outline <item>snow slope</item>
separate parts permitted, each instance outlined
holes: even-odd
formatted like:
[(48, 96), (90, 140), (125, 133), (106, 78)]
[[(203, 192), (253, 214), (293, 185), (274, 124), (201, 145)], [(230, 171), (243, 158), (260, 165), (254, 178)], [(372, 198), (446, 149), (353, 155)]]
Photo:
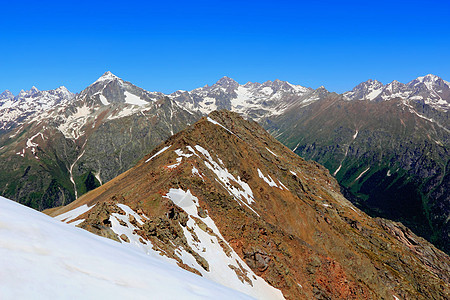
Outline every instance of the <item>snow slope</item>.
[(250, 299), (250, 297), (212, 282), (168, 263), (146, 255), (117, 242), (97, 236), (78, 228), (66, 224), (0, 196), (0, 278), (0, 299), (34, 299), (38, 298), (51, 299), (98, 299), (102, 298), (111, 299)]

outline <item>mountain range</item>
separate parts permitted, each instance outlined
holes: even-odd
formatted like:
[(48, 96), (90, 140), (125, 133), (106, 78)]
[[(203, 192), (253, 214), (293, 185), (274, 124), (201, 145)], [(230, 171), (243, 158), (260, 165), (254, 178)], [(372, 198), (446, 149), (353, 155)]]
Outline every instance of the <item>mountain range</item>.
[(448, 277), (450, 268), (448, 256), (401, 224), (380, 218), (371, 218), (342, 196), (338, 183), (324, 167), (313, 161), (305, 161), (279, 142), (255, 122), (245, 120), (237, 114), (223, 110), (214, 112), (166, 140), (143, 158), (132, 168), (66, 206), (45, 211), (57, 219), (104, 237), (110, 238), (146, 255), (160, 259), (258, 299), (440, 299), (444, 299), (449, 292)]
[(323, 87), (313, 89), (278, 80), (242, 85), (225, 76), (215, 84), (188, 91), (178, 91), (168, 95), (157, 92), (148, 92), (107, 72), (82, 92), (75, 95), (62, 88), (51, 91), (39, 91), (34, 88), (15, 97), (7, 91), (0, 95), (0, 162), (6, 167), (0, 174), (0, 194), (40, 210), (69, 203), (88, 191), (107, 182), (130, 168), (162, 141), (215, 109), (227, 109), (259, 122), (275, 137), (300, 156), (322, 163), (338, 180), (344, 193), (351, 201), (371, 215), (385, 217), (400, 221), (448, 252), (449, 238), (448, 218), (450, 210), (448, 153), (449, 143), (449, 83), (434, 75), (420, 77), (406, 84), (395, 81), (386, 85), (374, 80), (370, 80), (341, 95), (329, 92)]

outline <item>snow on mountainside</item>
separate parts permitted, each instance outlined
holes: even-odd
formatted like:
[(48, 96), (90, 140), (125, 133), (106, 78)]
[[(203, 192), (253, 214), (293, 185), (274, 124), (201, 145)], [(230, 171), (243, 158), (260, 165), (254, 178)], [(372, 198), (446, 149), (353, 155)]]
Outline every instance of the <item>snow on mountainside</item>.
[[(293, 105), (307, 105), (312, 102), (320, 99), (319, 95), (314, 89), (308, 88), (298, 85), (293, 85), (287, 82), (278, 80), (273, 81), (267, 81), (261, 84), (249, 82), (245, 85), (241, 85), (232, 79), (227, 77), (222, 77), (216, 84), (195, 89), (191, 91), (177, 91), (168, 96), (191, 111), (199, 111), (204, 114), (220, 109), (226, 109), (251, 118), (255, 120), (259, 120), (267, 116), (272, 116), (281, 114)], [(323, 94), (324, 87), (321, 91)]]
[(158, 258), (157, 254), (146, 254), (114, 241), (94, 235), (84, 230), (67, 225), (38, 212), (0, 196), (0, 270), (0, 294), (2, 299), (30, 299), (38, 297), (48, 299), (97, 299), (102, 298), (113, 299), (251, 299), (250, 297), (193, 274)]
[[(123, 244), (142, 253), (176, 266), (181, 262), (187, 265), (205, 278), (259, 299), (283, 299), (282, 292), (272, 287), (260, 277), (256, 275), (225, 240), (211, 217), (205, 217), (201, 218), (198, 212), (200, 210), (199, 201), (189, 190), (185, 191), (181, 189), (171, 189), (165, 197), (183, 209), (187, 214), (186, 227), (182, 230), (191, 249), (190, 252), (179, 246), (174, 253), (176, 259), (166, 257), (166, 253), (148, 240), (144, 241), (139, 233), (142, 226), (151, 219), (141, 212), (137, 212), (125, 204), (115, 204), (114, 211), (108, 219), (111, 224), (111, 229), (120, 239)], [(86, 221), (81, 216), (93, 210), (96, 205), (89, 206), (83, 205), (58, 216), (54, 218), (67, 223), (76, 226)], [(239, 270), (251, 278), (250, 283), (238, 276), (235, 270)], [(205, 230), (204, 223), (211, 232)], [(205, 222), (201, 225), (198, 220)], [(184, 154), (188, 157), (193, 154)], [(203, 260), (197, 258), (202, 256)]]
[[(68, 101), (45, 101), (39, 96), (48, 94), (34, 90), (23, 93), (18, 99), (26, 100), (32, 112), (36, 112), (36, 106), (44, 102), (46, 109), (18, 118), (13, 118), (12, 127), (4, 131), (0, 130), (0, 163), (6, 170), (0, 174), (0, 191), (2, 195), (40, 210), (51, 207), (69, 203), (87, 191), (113, 178), (130, 167), (162, 141), (197, 120), (201, 115), (188, 111), (161, 93), (150, 93), (121, 79), (107, 71), (97, 80)], [(65, 89), (61, 88), (54, 91), (64, 94)]]
[(383, 85), (381, 82), (374, 80), (369, 80), (358, 85), (351, 91), (344, 93), (343, 95), (345, 100), (359, 100), (382, 101), (391, 100), (396, 98), (400, 98), (417, 102), (421, 102), (427, 104), (436, 109), (446, 111), (450, 111), (450, 83), (435, 75), (431, 74), (415, 79), (406, 84), (401, 83), (395, 80), (387, 85)]
[(153, 102), (165, 94), (154, 92), (149, 92), (134, 85), (116, 76), (108, 71), (103, 74), (100, 78), (85, 89), (78, 95), (76, 101), (81, 101), (89, 105), (106, 105), (119, 103), (143, 106)]
[(53, 90), (44, 91), (40, 91), (33, 86), (29, 91), (22, 91), (15, 97), (8, 91), (3, 92), (0, 96), (0, 132), (14, 128), (27, 121), (27, 118), (31, 118), (47, 111), (58, 105), (63, 105), (69, 103), (74, 98), (74, 94), (69, 91), (63, 86)]

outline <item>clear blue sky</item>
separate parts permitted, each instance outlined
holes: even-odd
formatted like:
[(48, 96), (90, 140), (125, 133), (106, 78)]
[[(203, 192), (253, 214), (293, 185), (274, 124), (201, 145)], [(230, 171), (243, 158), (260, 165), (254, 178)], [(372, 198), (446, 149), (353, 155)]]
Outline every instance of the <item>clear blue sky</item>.
[(433, 73), (450, 81), (450, 1), (394, 1), (314, 1), (113, 1), (3, 1), (0, 22), (0, 90), (10, 89), (15, 94), (34, 85), (43, 90), (64, 85), (74, 92), (79, 92), (108, 70), (120, 77), (150, 91), (172, 92), (178, 89), (188, 90), (215, 82), (225, 74), (241, 83), (279, 79), (315, 88), (321, 85), (332, 91), (343, 92), (370, 78), (386, 83), (396, 79), (404, 83), (418, 76)]

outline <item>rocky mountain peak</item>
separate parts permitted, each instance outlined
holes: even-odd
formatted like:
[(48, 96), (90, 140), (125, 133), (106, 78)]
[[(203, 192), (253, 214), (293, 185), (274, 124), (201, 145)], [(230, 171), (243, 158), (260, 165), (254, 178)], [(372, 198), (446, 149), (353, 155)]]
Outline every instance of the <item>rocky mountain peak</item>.
[(448, 111), (450, 108), (450, 83), (433, 74), (427, 74), (429, 75), (419, 77), (405, 84), (395, 80), (385, 86), (381, 82), (374, 80), (369, 80), (358, 85), (351, 91), (343, 93), (343, 98), (347, 100), (364, 100), (385, 101), (399, 98), (405, 101), (412, 101), (425, 103), (439, 110)]
[(436, 88), (440, 89), (446, 87), (446, 88), (450, 87), (450, 83), (446, 82), (441, 78), (437, 76), (432, 74), (427, 74), (429, 75), (419, 77), (411, 81), (407, 84), (410, 88), (414, 88), (413, 89), (422, 85), (428, 90), (432, 90)]
[(350, 91), (343, 94), (344, 95), (344, 99), (351, 100), (372, 100), (376, 98), (381, 92), (384, 87), (382, 83), (376, 80), (370, 79), (366, 81), (359, 84)]
[(97, 80), (96, 82), (106, 81), (117, 80), (122, 80), (111, 72), (109, 71), (108, 71), (106, 72), (98, 79)]
[(216, 85), (218, 85), (225, 88), (237, 88), (239, 85), (239, 83), (238, 83), (234, 80), (233, 79), (226, 76), (224, 76), (216, 82)]
[(27, 92), (30, 94), (34, 94), (40, 91), (34, 86), (32, 86), (32, 88)]
[(14, 96), (9, 90), (5, 90), (4, 92), (0, 94), (0, 99), (9, 100), (9, 99), (13, 99), (14, 97)]

